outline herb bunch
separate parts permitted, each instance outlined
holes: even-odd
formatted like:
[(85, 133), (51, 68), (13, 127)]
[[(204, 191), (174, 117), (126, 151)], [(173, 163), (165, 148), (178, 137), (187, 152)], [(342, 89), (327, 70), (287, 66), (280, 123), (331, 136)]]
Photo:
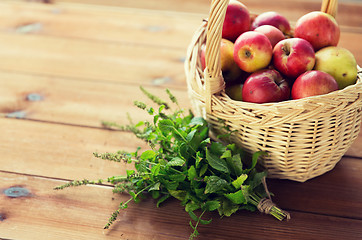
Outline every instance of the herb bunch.
[(115, 221), (121, 210), (127, 208), (131, 201), (138, 203), (145, 197), (150, 196), (157, 200), (157, 207), (169, 198), (177, 198), (191, 218), (189, 223), (193, 231), (189, 239), (193, 239), (199, 235), (197, 228), (201, 224), (209, 224), (211, 219), (203, 219), (205, 212), (217, 211), (220, 216), (229, 216), (241, 209), (253, 211), (263, 211), (263, 204), (268, 203), (267, 212), (280, 220), (290, 216), (272, 204), (269, 193), (264, 182), (267, 173), (257, 171), (256, 167), (259, 156), (266, 153), (256, 151), (248, 162), (245, 152), (234, 144), (223, 144), (222, 139), (212, 139), (209, 135), (209, 127), (207, 121), (200, 117), (195, 117), (191, 112), (185, 113), (179, 106), (177, 100), (170, 91), (166, 90), (172, 103), (177, 106), (177, 110), (172, 110), (169, 104), (141, 88), (141, 89), (152, 101), (158, 105), (156, 109), (141, 102), (135, 102), (136, 106), (146, 111), (153, 117), (151, 121), (143, 121), (125, 126), (120, 126), (114, 123), (104, 122), (105, 127), (114, 127), (124, 130), (132, 131), (137, 137), (146, 141), (151, 149), (141, 152), (139, 148), (134, 152), (121, 151), (114, 153), (93, 153), (96, 157), (112, 161), (132, 163), (135, 170), (127, 170), (126, 176), (113, 176), (104, 180), (91, 181), (87, 180), (74, 181), (55, 188), (62, 189), (66, 187), (90, 184), (101, 184), (106, 181), (114, 185), (113, 193), (126, 193), (130, 194), (130, 199), (120, 203), (119, 207), (111, 216), (105, 226), (105, 230)]

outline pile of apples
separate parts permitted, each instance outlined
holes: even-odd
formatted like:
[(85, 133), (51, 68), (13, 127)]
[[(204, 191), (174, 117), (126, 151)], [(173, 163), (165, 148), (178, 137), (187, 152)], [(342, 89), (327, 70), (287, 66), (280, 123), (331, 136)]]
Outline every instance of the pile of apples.
[[(221, 69), (226, 85), (226, 93), (233, 99), (256, 103), (278, 102), (293, 99), (298, 99), (311, 96), (326, 94), (356, 83), (357, 77), (357, 64), (354, 56), (349, 50), (337, 46), (340, 36), (340, 28), (334, 17), (326, 13), (319, 11), (310, 12), (299, 18), (296, 23), (293, 31), (289, 22), (285, 17), (276, 12), (265, 12), (258, 15), (252, 15), (244, 4), (236, 0), (230, 0), (223, 25), (221, 47), (220, 45)], [(206, 48), (204, 44), (201, 49), (201, 64), (205, 69), (205, 54)]]

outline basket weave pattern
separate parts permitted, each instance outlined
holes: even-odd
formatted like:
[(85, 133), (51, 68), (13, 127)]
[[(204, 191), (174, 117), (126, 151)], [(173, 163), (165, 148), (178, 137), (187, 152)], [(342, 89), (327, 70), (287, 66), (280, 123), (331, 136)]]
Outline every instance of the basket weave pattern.
[[(324, 95), (275, 103), (257, 104), (232, 100), (224, 93), (224, 83), (221, 72), (219, 47), (221, 39), (221, 31), (228, 0), (213, 0), (211, 7), (209, 20), (204, 22), (195, 34), (188, 49), (185, 67), (189, 96), (195, 114), (207, 118), (214, 134), (223, 134), (225, 125), (233, 131), (231, 140), (250, 153), (261, 150), (269, 154), (261, 159), (261, 163), (268, 171), (268, 177), (273, 178), (287, 179), (303, 182), (332, 170), (357, 137), (361, 126), (362, 110), (362, 72), (360, 68), (356, 84), (334, 92)], [(202, 72), (200, 57), (201, 44), (206, 43), (206, 69)], [(328, 10), (335, 14), (337, 5), (335, 0), (333, 6)], [(322, 5), (322, 10), (325, 5), (325, 0)]]

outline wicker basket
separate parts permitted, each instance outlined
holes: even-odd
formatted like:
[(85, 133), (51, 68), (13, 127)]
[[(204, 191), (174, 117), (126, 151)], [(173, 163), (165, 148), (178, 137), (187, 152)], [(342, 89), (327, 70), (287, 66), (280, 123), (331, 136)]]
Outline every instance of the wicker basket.
[[(204, 22), (195, 34), (188, 49), (185, 67), (189, 95), (195, 114), (204, 117), (209, 121), (213, 134), (222, 133), (225, 124), (234, 131), (231, 140), (250, 153), (261, 150), (268, 152), (268, 156), (262, 158), (260, 163), (267, 169), (270, 178), (290, 179), (296, 181), (303, 182), (332, 170), (358, 136), (361, 124), (362, 108), (362, 76), (360, 67), (356, 84), (328, 94), (296, 100), (291, 100), (277, 103), (257, 104), (232, 100), (224, 92), (224, 83), (221, 72), (219, 47), (221, 39), (222, 26), (229, 0), (212, 0), (209, 20)], [(337, 2), (322, 1), (322, 11), (335, 15), (337, 7)], [(200, 57), (200, 48), (206, 41), (206, 68), (202, 72)]]

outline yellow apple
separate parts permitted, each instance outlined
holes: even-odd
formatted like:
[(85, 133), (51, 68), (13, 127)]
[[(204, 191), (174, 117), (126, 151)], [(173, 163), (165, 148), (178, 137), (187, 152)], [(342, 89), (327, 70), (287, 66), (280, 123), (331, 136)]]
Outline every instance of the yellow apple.
[(341, 47), (330, 46), (321, 49), (315, 53), (316, 63), (314, 69), (321, 71), (326, 72), (333, 76), (338, 83), (339, 89), (343, 89), (347, 86), (355, 84), (357, 79), (357, 64), (354, 55), (350, 51), (346, 49)]

